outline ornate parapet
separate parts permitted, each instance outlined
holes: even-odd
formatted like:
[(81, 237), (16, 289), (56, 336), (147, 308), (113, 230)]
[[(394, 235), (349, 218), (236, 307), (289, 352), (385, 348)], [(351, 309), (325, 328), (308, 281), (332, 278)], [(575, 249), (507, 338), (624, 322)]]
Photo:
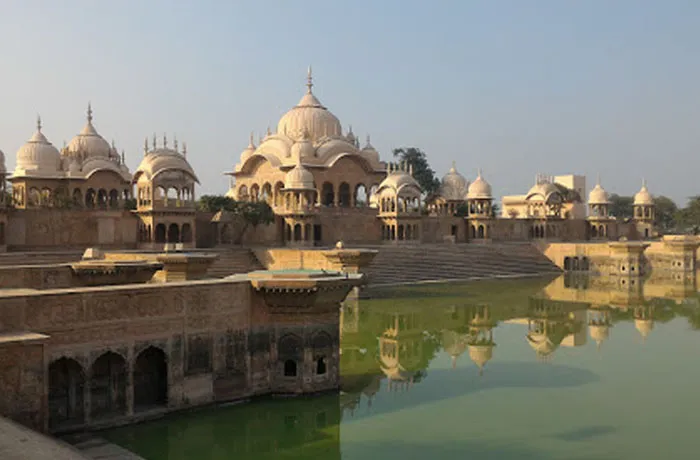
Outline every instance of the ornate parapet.
[(228, 277), (228, 279), (249, 280), (253, 289), (261, 296), (271, 313), (291, 314), (295, 313), (319, 313), (338, 309), (339, 305), (353, 288), (361, 284), (363, 276), (359, 274), (344, 273), (321, 270), (281, 270), (279, 271), (258, 271)]
[(321, 251), (323, 255), (329, 263), (333, 269), (343, 272), (357, 274), (369, 266), (377, 254), (378, 250), (356, 249), (345, 249), (341, 247), (331, 250), (327, 250)]
[(166, 282), (198, 280), (207, 278), (207, 273), (210, 267), (218, 258), (218, 254), (188, 253), (163, 253), (158, 255), (154, 258), (163, 265), (163, 269), (157, 272), (154, 277), (154, 281)]
[(154, 274), (163, 268), (163, 264), (144, 260), (123, 261), (119, 260), (88, 260), (90, 259), (77, 262), (70, 265), (73, 275), (74, 284), (80, 286), (95, 286), (124, 284), (145, 283), (149, 281), (153, 278)]

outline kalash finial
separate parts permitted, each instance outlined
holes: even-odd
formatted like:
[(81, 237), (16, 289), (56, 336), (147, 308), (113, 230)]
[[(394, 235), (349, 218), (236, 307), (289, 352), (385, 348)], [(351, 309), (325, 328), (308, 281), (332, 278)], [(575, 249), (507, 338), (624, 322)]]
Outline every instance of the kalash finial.
[(41, 116), (39, 115), (37, 115), (37, 131), (40, 132), (41, 132), (42, 127)]
[(88, 102), (87, 113), (87, 119), (88, 123), (92, 123), (93, 117), (93, 113), (91, 105), (91, 102)]
[(148, 138), (147, 136), (144, 140), (144, 154), (147, 154), (148, 152)]
[(307, 85), (306, 83), (307, 89), (307, 93), (311, 94), (312, 93), (313, 81), (312, 72), (312, 68), (310, 64), (307, 71)]
[(164, 149), (167, 149), (167, 135), (165, 132), (163, 135), (163, 145)]
[(152, 146), (153, 144), (153, 150), (156, 150), (157, 146), (157, 137), (155, 133), (153, 135)]
[(183, 142), (183, 144), (182, 155), (186, 157), (187, 155), (187, 146), (186, 142)]
[(177, 153), (178, 151), (178, 142), (177, 137), (178, 136), (174, 135), (174, 139), (173, 141), (174, 145), (174, 149)]

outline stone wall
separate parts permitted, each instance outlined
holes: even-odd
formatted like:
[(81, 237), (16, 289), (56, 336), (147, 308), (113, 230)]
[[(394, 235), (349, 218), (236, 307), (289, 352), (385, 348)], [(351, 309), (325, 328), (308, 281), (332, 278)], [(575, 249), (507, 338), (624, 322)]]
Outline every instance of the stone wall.
[(0, 296), (0, 334), (10, 334), (14, 331), (30, 331), (48, 335), (44, 345), (38, 349), (43, 361), (41, 372), (36, 377), (35, 360), (21, 354), (36, 351), (25, 346), (4, 352), (1, 365), (8, 369), (21, 363), (33, 363), (30, 371), (15, 370), (2, 374), (0, 404), (3, 415), (29, 423), (36, 428), (60, 431), (113, 425), (118, 422), (132, 421), (177, 409), (272, 392), (297, 393), (336, 389), (338, 382), (338, 312), (283, 315), (271, 313), (247, 281), (206, 280), (182, 283), (131, 285), (49, 290), (39, 292), (7, 291)]
[(99, 246), (104, 247), (136, 247), (138, 219), (129, 211), (121, 210), (108, 211), (86, 210), (46, 209), (19, 209), (11, 211), (8, 217), (7, 244), (10, 249), (27, 249), (81, 247)]
[(73, 286), (72, 271), (69, 265), (35, 265), (33, 266), (22, 266), (0, 267), (0, 286), (3, 289), (20, 289), (24, 288), (37, 289), (42, 289), (65, 288)]

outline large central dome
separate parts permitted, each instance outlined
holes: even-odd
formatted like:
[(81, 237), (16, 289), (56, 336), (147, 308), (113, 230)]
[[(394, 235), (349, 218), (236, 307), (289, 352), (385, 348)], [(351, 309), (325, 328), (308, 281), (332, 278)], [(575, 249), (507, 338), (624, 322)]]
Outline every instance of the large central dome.
[(309, 69), (307, 85), (307, 92), (301, 99), (298, 104), (289, 111), (280, 119), (277, 129), (277, 133), (285, 135), (295, 141), (301, 140), (304, 136), (304, 131), (306, 131), (311, 141), (315, 142), (324, 137), (329, 136), (342, 136), (342, 131), (341, 124), (337, 117), (324, 107), (312, 92), (313, 83), (312, 82), (311, 69)]

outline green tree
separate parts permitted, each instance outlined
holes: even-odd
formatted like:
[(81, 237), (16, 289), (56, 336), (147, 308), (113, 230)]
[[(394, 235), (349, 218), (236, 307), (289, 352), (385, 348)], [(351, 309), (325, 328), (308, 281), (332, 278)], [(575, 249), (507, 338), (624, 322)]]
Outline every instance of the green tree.
[(617, 218), (621, 218), (625, 219), (633, 217), (633, 206), (634, 198), (627, 196), (621, 196), (616, 194), (612, 194), (609, 196), (610, 206), (609, 211), (611, 215)]
[(256, 227), (261, 224), (265, 225), (274, 222), (275, 217), (274, 212), (266, 201), (249, 202), (245, 201), (237, 201), (229, 197), (217, 195), (202, 195), (198, 201), (197, 206), (200, 211), (211, 212), (226, 211), (240, 217), (244, 225), (240, 231), (236, 242), (240, 243), (242, 238), (249, 226)]
[(209, 212), (217, 212), (221, 210), (226, 210), (232, 212), (236, 212), (237, 206), (237, 202), (230, 197), (218, 195), (202, 195), (197, 203), (197, 207), (200, 211)]
[(663, 230), (670, 230), (676, 227), (676, 217), (678, 213), (678, 208), (675, 202), (671, 199), (665, 196), (659, 196), (654, 198), (656, 220), (656, 224)]
[(429, 165), (426, 154), (420, 149), (413, 147), (400, 147), (392, 150), (393, 156), (401, 162), (405, 162), (413, 167), (413, 176), (422, 188), (424, 194), (429, 195), (438, 191), (440, 186), (440, 181), (436, 176), (434, 171)]
[(700, 233), (700, 196), (694, 196), (689, 199), (687, 205), (676, 213), (676, 221), (679, 227), (681, 227), (687, 231), (691, 231), (695, 234)]

